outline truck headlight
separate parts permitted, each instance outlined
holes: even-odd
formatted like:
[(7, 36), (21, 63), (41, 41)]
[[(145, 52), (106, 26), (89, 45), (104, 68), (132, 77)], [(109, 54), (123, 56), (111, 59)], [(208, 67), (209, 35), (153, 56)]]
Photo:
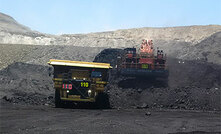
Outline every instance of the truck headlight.
[(92, 91), (90, 90), (88, 90), (88, 96), (91, 96)]

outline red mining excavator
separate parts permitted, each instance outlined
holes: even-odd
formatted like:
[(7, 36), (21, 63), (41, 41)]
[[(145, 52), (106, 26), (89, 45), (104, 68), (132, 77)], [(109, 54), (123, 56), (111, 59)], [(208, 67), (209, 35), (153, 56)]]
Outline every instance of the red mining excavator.
[(168, 71), (165, 64), (166, 64), (166, 53), (165, 55), (162, 49), (161, 51), (158, 47), (157, 49), (157, 53), (155, 54), (154, 55), (153, 41), (151, 40), (142, 40), (142, 43), (140, 47), (140, 51), (141, 52), (137, 53), (136, 48), (128, 48), (124, 49), (124, 53), (123, 55), (119, 57), (118, 62), (117, 68), (119, 73), (124, 76), (141, 77), (147, 77), (155, 79), (161, 79), (162, 78), (163, 79), (168, 78)]

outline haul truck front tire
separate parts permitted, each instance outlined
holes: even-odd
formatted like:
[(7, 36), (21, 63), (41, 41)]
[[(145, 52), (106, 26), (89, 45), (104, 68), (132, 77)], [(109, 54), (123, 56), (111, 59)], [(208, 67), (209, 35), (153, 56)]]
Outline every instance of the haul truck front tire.
[(109, 98), (108, 94), (104, 93), (99, 93), (96, 97), (96, 101), (95, 102), (96, 108), (101, 109), (106, 109), (110, 108)]
[(64, 106), (62, 105), (64, 105), (62, 100), (60, 98), (60, 90), (59, 89), (55, 89), (55, 106), (56, 108), (60, 108)]

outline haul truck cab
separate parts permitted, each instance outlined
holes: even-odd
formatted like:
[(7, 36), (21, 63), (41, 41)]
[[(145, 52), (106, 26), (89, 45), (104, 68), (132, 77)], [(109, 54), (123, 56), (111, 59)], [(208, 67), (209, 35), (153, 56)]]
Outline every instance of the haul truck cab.
[(108, 107), (107, 105), (109, 104), (107, 95), (105, 94), (104, 93), (104, 89), (108, 82), (108, 70), (112, 68), (109, 63), (105, 63), (87, 62), (77, 61), (59, 60), (51, 59), (48, 63), (48, 64), (53, 66), (54, 68), (54, 79), (53, 77), (55, 92), (55, 106), (58, 107), (63, 107), (66, 101), (73, 102), (92, 102), (103, 108)]

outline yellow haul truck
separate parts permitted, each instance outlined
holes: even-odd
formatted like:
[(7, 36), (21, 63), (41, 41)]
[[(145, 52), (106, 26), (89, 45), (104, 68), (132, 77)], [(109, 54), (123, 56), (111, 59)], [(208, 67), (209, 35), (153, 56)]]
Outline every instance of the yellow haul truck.
[(104, 92), (104, 87), (107, 85), (108, 81), (108, 70), (112, 68), (109, 63), (105, 63), (85, 62), (77, 61), (59, 60), (51, 59), (48, 63), (48, 64), (53, 66), (54, 68), (54, 79), (53, 77), (55, 92), (55, 106), (58, 107), (64, 107), (65, 103), (69, 101), (70, 102), (93, 102), (97, 106), (102, 108), (106, 108), (109, 104), (108, 97)]

